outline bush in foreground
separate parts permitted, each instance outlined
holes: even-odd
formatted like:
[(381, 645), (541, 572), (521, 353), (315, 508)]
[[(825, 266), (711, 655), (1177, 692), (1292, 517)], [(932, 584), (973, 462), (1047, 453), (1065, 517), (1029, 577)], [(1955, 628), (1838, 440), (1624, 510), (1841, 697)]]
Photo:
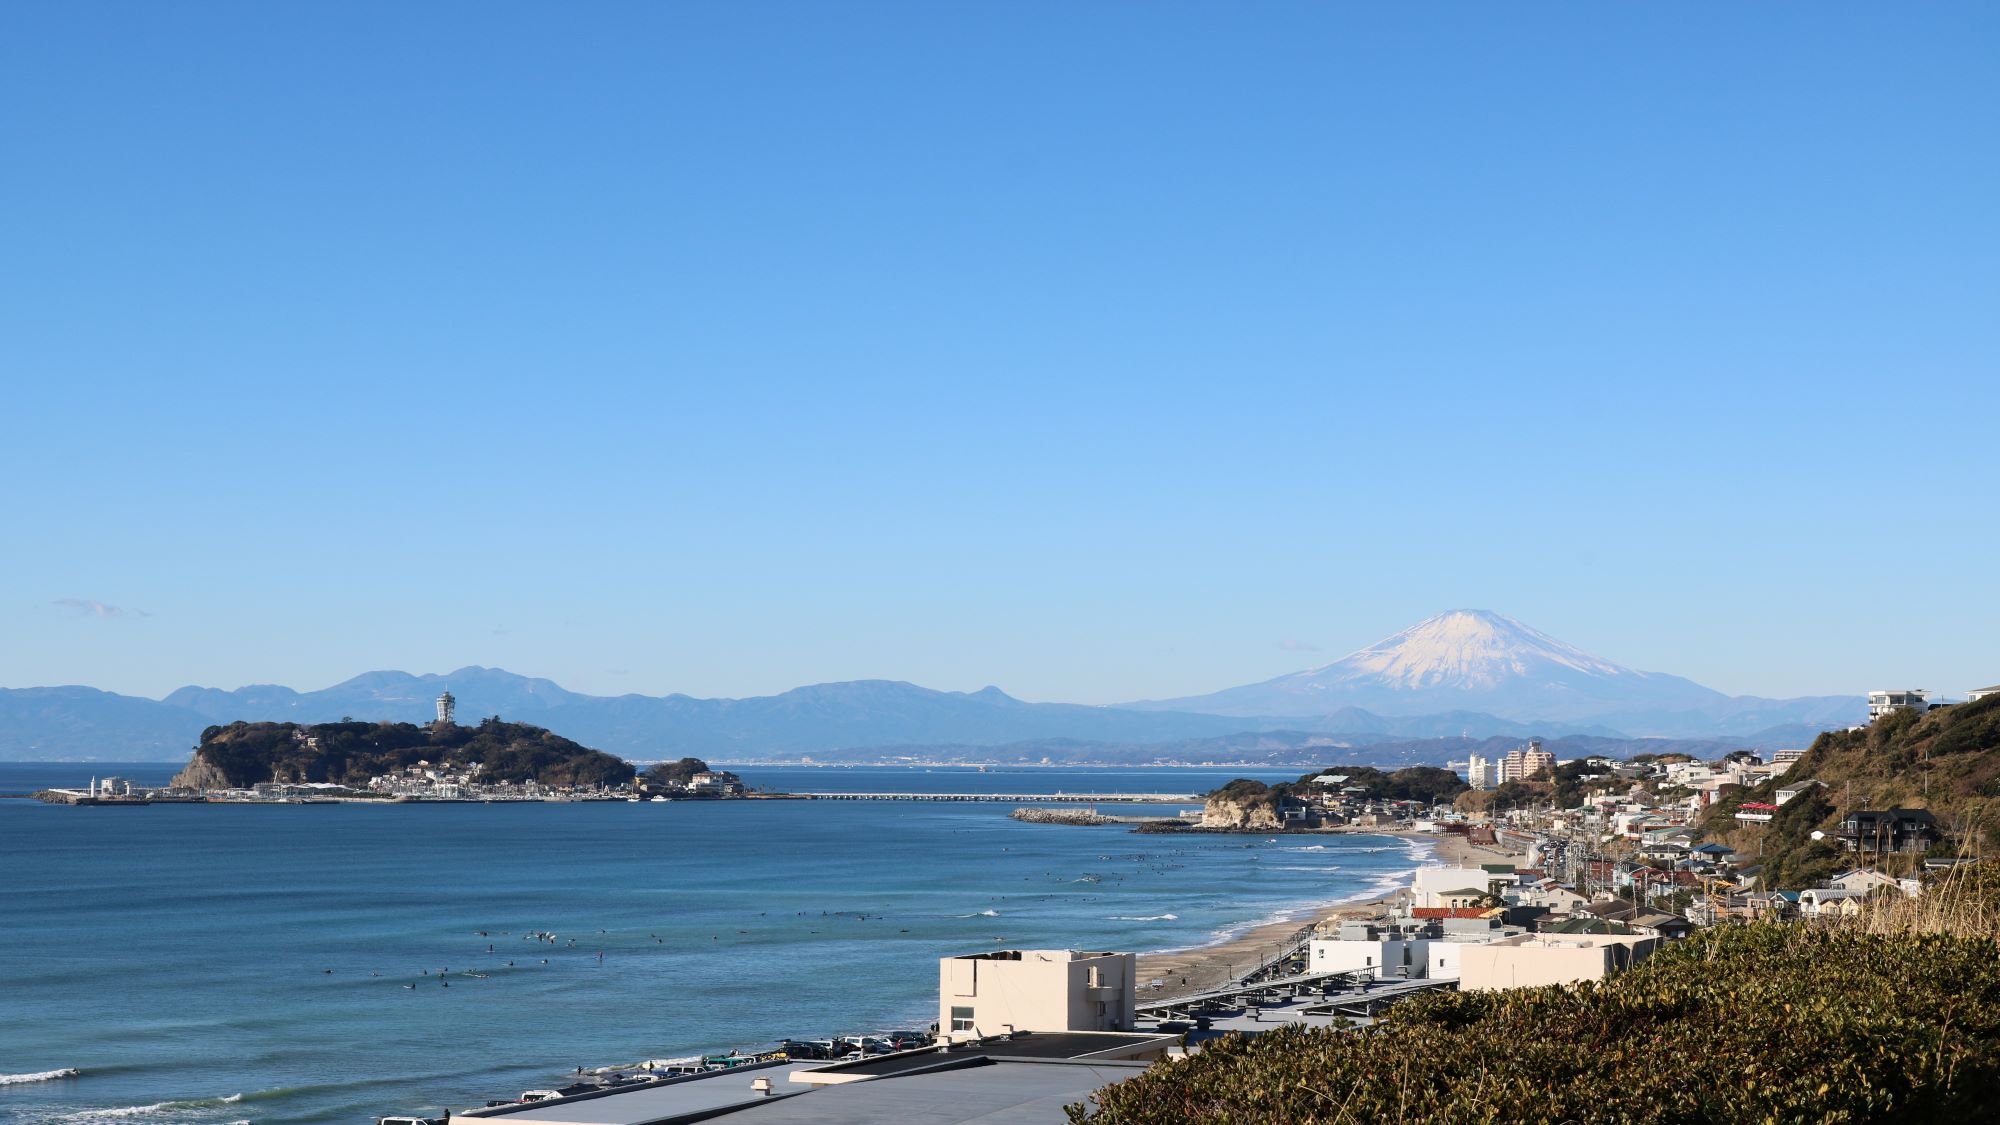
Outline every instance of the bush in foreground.
[(1931, 934), (1876, 934), (1764, 925), (1713, 930), (1680, 942), (1609, 984), (1437, 995), (1402, 1004), (1372, 1028), (1358, 1033), (1288, 1027), (1252, 1039), (1222, 1041), (1096, 1093), (1096, 1107), (1070, 1106), (1071, 1121), (1115, 1125), (1210, 1121), (1246, 1125), (1516, 1122), (1666, 1123), (1732, 1122), (2000, 1121), (2000, 950), (1990, 938)]

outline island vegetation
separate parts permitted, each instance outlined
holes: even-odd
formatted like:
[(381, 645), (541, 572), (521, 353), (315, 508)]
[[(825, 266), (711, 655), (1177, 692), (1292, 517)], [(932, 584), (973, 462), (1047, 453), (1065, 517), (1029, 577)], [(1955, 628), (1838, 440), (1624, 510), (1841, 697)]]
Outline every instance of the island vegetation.
[(427, 763), (433, 767), (460, 769), (479, 762), (481, 777), (496, 782), (535, 783), (560, 789), (623, 785), (632, 781), (636, 770), (627, 760), (586, 747), (538, 726), (504, 721), (495, 716), (473, 725), (346, 721), (308, 725), (272, 722), (237, 722), (205, 728), (189, 766), (175, 781), (193, 788), (242, 788), (265, 782), (364, 785), (372, 778)]
[(1305, 773), (1295, 781), (1269, 784), (1250, 779), (1236, 779), (1205, 795), (1209, 799), (1247, 807), (1264, 805), (1274, 812), (1287, 806), (1306, 803), (1307, 799), (1329, 791), (1329, 785), (1322, 785), (1317, 778), (1341, 778), (1337, 783), (1330, 783), (1331, 791), (1368, 800), (1412, 801), (1424, 804), (1451, 800), (1468, 788), (1464, 780), (1452, 770), (1430, 766), (1412, 766), (1388, 772), (1371, 766), (1346, 765), (1325, 767)]

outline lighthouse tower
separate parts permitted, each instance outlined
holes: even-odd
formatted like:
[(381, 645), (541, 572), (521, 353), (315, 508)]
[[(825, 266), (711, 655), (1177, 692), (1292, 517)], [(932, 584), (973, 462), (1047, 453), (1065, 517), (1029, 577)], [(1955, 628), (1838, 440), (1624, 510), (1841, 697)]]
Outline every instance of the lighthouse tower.
[(437, 725), (441, 727), (453, 725), (455, 710), (455, 697), (447, 690), (436, 699)]

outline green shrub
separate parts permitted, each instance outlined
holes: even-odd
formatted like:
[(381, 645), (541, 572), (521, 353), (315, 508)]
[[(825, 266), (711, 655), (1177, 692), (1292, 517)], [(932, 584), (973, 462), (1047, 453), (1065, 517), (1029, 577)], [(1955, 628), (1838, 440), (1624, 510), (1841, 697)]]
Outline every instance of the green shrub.
[(1372, 1028), (1357, 1032), (1288, 1027), (1251, 1039), (1223, 1040), (1096, 1093), (1096, 1107), (1070, 1106), (1071, 1121), (1115, 1125), (1216, 1121), (1242, 1125), (1331, 1125), (1335, 1123), (1600, 1122), (1624, 1125), (1724, 1122), (1966, 1122), (1995, 1120), (2000, 1110), (2000, 964), (1993, 941), (1980, 937), (1816, 931), (1800, 926), (1758, 925), (1709, 931), (1678, 943), (1609, 984), (1434, 995), (1402, 1004)]

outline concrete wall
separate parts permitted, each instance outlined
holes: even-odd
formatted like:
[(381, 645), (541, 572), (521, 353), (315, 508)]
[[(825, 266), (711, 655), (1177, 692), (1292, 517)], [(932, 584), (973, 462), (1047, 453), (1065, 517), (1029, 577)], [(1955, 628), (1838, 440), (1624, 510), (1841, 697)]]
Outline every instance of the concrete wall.
[(1603, 979), (1642, 960), (1657, 947), (1658, 939), (1624, 935), (1526, 935), (1492, 943), (1462, 946), (1459, 969), (1460, 990), (1530, 987)]
[[(1134, 1019), (1136, 958), (1134, 954), (1045, 950), (1017, 951), (940, 959), (939, 1031), (942, 1036), (963, 1039), (1014, 1032), (1109, 1031), (1130, 1030)], [(971, 1028), (954, 1028), (954, 1020), (963, 1023), (967, 1014), (954, 1009), (970, 1009)]]

